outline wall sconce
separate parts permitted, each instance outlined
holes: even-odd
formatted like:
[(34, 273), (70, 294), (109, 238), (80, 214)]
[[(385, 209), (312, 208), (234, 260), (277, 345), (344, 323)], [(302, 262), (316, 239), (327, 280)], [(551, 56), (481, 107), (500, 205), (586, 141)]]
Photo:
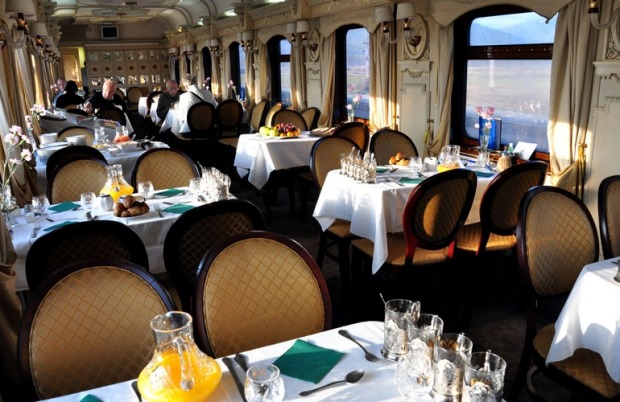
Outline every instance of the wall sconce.
[(211, 39), (209, 43), (209, 49), (212, 56), (216, 57), (220, 57), (222, 56), (222, 52), (219, 49), (219, 40), (215, 38), (216, 39)]
[[(404, 24), (403, 29), (406, 42), (411, 46), (417, 46), (420, 42), (421, 38), (419, 35), (415, 35), (411, 27), (411, 22), (416, 15), (414, 5), (411, 3), (399, 3), (397, 6), (396, 21), (400, 20), (404, 20)], [(397, 34), (394, 35), (394, 39), (391, 38), (390, 25), (393, 20), (393, 14), (390, 6), (381, 6), (375, 10), (375, 14), (376, 22), (381, 23), (383, 33), (388, 43), (393, 44), (397, 43)]]
[(310, 30), (310, 26), (309, 22), (304, 20), (300, 20), (300, 21), (288, 23), (287, 26), (287, 32), (290, 36), (289, 42), (296, 48), (307, 45), (308, 34)]
[(49, 37), (47, 27), (44, 23), (36, 22), (30, 28), (29, 32), (30, 36), (34, 39), (34, 43), (36, 47), (38, 55), (42, 57), (44, 49), (44, 44), (43, 39)]
[(169, 54), (169, 58), (173, 60), (171, 61), (175, 61), (178, 60), (178, 56), (179, 56), (177, 52), (177, 48), (169, 48), (168, 50)]
[(598, 0), (589, 0), (588, 12), (590, 15), (591, 23), (595, 28), (600, 30), (609, 28), (613, 24), (617, 21), (620, 14), (620, 8), (615, 9), (609, 22), (603, 24), (599, 22), (599, 14), (598, 16), (599, 11)]
[(194, 59), (195, 53), (193, 44), (189, 45), (186, 45), (184, 48), (183, 54), (187, 57), (191, 59)]
[(242, 47), (246, 54), (250, 52), (258, 54), (259, 48), (254, 46), (253, 39), (253, 31), (249, 30), (250, 31), (239, 32), (237, 35), (237, 40), (240, 46)]
[(9, 28), (5, 26), (0, 27), (0, 31), (8, 44), (15, 48), (20, 48), (24, 46), (26, 42), (26, 36), (28, 29), (28, 25), (27, 20), (35, 22), (37, 21), (36, 8), (34, 2), (31, 0), (6, 0), (5, 7), (5, 14), (7, 17), (15, 19), (16, 22), (15, 29)]

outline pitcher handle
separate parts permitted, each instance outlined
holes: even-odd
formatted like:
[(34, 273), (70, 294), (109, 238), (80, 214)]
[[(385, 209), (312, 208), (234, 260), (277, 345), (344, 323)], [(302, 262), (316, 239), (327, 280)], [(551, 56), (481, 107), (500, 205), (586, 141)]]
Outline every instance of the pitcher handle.
[(179, 355), (181, 379), (180, 386), (184, 391), (188, 391), (193, 389), (194, 385), (193, 372), (192, 368), (192, 364), (190, 356), (190, 345), (186, 341), (186, 340), (179, 336), (178, 336), (173, 339), (172, 343), (176, 348)]

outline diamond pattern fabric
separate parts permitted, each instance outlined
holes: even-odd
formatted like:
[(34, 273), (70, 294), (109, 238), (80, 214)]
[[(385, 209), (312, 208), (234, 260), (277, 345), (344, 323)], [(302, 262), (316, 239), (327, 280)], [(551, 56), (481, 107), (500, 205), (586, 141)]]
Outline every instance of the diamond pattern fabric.
[(363, 152), (367, 150), (368, 146), (369, 138), (368, 128), (365, 124), (358, 122), (353, 122), (351, 123), (346, 123), (340, 126), (336, 129), (332, 135), (338, 137), (346, 138), (354, 142)]
[(107, 179), (107, 172), (104, 164), (99, 161), (87, 159), (81, 159), (59, 166), (52, 176), (48, 191), (48, 198), (52, 204), (68, 201), (80, 200), (80, 194), (86, 192), (94, 192), (98, 194), (105, 184)]
[(395, 156), (398, 152), (402, 152), (407, 157), (418, 156), (417, 150), (411, 139), (404, 134), (398, 131), (388, 129), (384, 129), (377, 132), (372, 136), (370, 146), (370, 151), (374, 153), (378, 165), (388, 165), (391, 157)]
[(190, 179), (199, 176), (198, 170), (192, 160), (184, 154), (175, 150), (159, 148), (148, 151), (139, 158), (132, 174), (132, 181), (134, 185), (138, 182), (148, 180), (152, 182), (155, 190), (187, 186)]
[(601, 238), (603, 246), (603, 250), (606, 260), (615, 256), (620, 256), (620, 202), (617, 201), (620, 199), (620, 176), (614, 176), (606, 178), (599, 189), (599, 214), (601, 230)]

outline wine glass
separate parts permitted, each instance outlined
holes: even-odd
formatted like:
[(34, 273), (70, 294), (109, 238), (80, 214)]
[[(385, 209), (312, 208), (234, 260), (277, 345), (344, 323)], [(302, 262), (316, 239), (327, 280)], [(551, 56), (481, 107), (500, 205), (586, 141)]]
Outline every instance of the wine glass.
[(138, 183), (138, 192), (143, 196), (145, 200), (147, 200), (151, 198), (154, 192), (154, 190), (153, 185), (151, 181), (141, 181), (139, 182)]
[(198, 201), (200, 201), (200, 196), (202, 192), (202, 179), (200, 178), (191, 178), (189, 181), (189, 188), (190, 192), (196, 196)]
[(82, 206), (86, 212), (86, 218), (90, 220), (90, 216), (92, 209), (93, 209), (96, 198), (96, 196), (94, 192), (84, 192), (86, 193), (81, 193), (80, 198), (80, 202)]
[(41, 196), (37, 196), (33, 197), (32, 202), (33, 207), (35, 212), (36, 213), (41, 216), (45, 216), (47, 215), (47, 211), (50, 205), (48, 198), (44, 195), (39, 195)]
[(280, 375), (280, 371), (278, 367), (274, 365), (258, 363), (253, 365), (247, 370), (244, 391), (245, 396), (248, 402), (279, 402), (283, 400), (285, 393), (283, 380)]

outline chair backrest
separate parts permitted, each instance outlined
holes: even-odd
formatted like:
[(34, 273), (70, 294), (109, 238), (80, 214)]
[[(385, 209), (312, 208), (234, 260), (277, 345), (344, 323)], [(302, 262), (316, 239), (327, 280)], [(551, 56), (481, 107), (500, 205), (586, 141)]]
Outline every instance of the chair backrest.
[(166, 291), (147, 271), (126, 261), (97, 260), (64, 268), (50, 276), (31, 297), (23, 317), (18, 340), (19, 363), (22, 380), (36, 399), (45, 399), (95, 388), (136, 378), (150, 360), (155, 348), (155, 343), (150, 326), (150, 320), (157, 315), (177, 309)]
[(265, 120), (268, 112), (267, 105), (267, 101), (262, 100), (254, 106), (251, 112), (250, 123), (250, 127), (252, 132), (258, 132), (261, 126), (265, 125)]
[(162, 91), (153, 91), (151, 92), (150, 92), (147, 98), (147, 112), (150, 111), (152, 105), (155, 100), (161, 95)]
[(199, 172), (197, 166), (188, 155), (181, 151), (176, 149), (162, 148), (155, 148), (147, 151), (138, 158), (132, 172), (131, 181), (132, 187), (137, 188), (137, 182), (148, 180), (152, 182), (155, 190), (177, 187), (187, 186), (190, 178), (199, 177)]
[(275, 113), (283, 108), (282, 102), (278, 102), (269, 108), (265, 118), (265, 125), (270, 127), (274, 127), (273, 126), (272, 120)]
[(329, 136), (321, 138), (314, 143), (311, 151), (310, 162), (310, 167), (315, 183), (320, 190), (324, 183), (328, 173), (332, 170), (340, 168), (341, 165), (340, 160), (342, 153), (350, 154), (351, 150), (360, 151), (359, 147), (352, 141), (346, 138)]
[(218, 130), (221, 136), (225, 130), (233, 130), (235, 134), (240, 135), (241, 125), (243, 117), (243, 108), (240, 102), (235, 99), (228, 99), (219, 103), (216, 110)]
[(295, 241), (275, 233), (256, 231), (235, 235), (219, 243), (210, 250), (201, 264), (196, 289), (194, 318), (197, 325), (197, 337), (201, 345), (214, 356), (223, 356), (319, 332), (331, 327), (331, 305), (326, 283), (318, 267), (308, 252)]
[(438, 250), (453, 245), (456, 235), (465, 222), (473, 202), (477, 185), (477, 178), (473, 171), (462, 169), (455, 169), (433, 175), (424, 180), (415, 187), (408, 199), (403, 214), (403, 230), (407, 244), (406, 257), (406, 263), (410, 264), (413, 260), (417, 247), (433, 250)]
[(86, 139), (86, 144), (91, 146), (94, 141), (95, 137), (93, 130), (89, 128), (80, 126), (69, 126), (59, 131), (58, 136), (58, 141), (66, 141), (66, 138), (69, 137), (79, 135), (84, 135)]
[[(548, 186), (537, 186), (527, 191), (520, 205), (516, 234), (517, 238), (517, 254), (520, 274), (528, 289), (528, 308), (532, 311), (536, 311), (536, 300), (567, 296), (583, 267), (598, 260), (599, 252), (598, 235), (592, 216), (581, 200), (573, 194), (560, 188)], [(554, 319), (558, 317), (547, 317)]]
[(170, 228), (166, 236), (164, 244), (164, 263), (171, 281), (175, 287), (187, 312), (191, 311), (191, 300), (193, 295), (198, 268), (205, 253), (219, 241), (238, 233), (265, 229), (265, 222), (260, 209), (248, 201), (231, 199), (208, 204), (191, 209), (180, 216)]
[(69, 108), (69, 106), (66, 110), (67, 113), (71, 113), (77, 115), (84, 116), (88, 116), (88, 113), (85, 111), (81, 109), (75, 108)]
[(111, 120), (117, 122), (122, 125), (126, 125), (126, 120), (124, 112), (120, 109), (115, 107), (111, 107), (109, 108), (104, 108), (99, 110), (96, 116), (102, 119)]
[(301, 114), (306, 122), (307, 130), (312, 130), (316, 129), (318, 124), (318, 120), (320, 116), (320, 111), (318, 108), (314, 107), (309, 107), (301, 112)]
[(193, 138), (206, 137), (213, 136), (217, 118), (215, 107), (209, 102), (199, 102), (194, 104), (188, 109), (187, 118), (187, 123), (190, 129), (189, 136)]
[(490, 182), (485, 191), (480, 204), (481, 239), (478, 248), (478, 253), (484, 250), (491, 233), (506, 236), (515, 234), (520, 202), (527, 191), (532, 187), (542, 185), (545, 180), (548, 165), (543, 162), (529, 162), (515, 165), (501, 172)]
[(275, 113), (272, 119), (272, 127), (280, 123), (290, 123), (302, 131), (307, 131), (307, 127), (306, 122), (302, 115), (298, 112), (294, 110), (288, 109), (282, 109)]
[(92, 260), (104, 259), (127, 260), (148, 270), (149, 266), (147, 253), (144, 244), (138, 235), (126, 225), (119, 222), (102, 220), (100, 221), (92, 221), (78, 222), (63, 226), (39, 237), (32, 245), (27, 255), (25, 266), (27, 282), (31, 291), (35, 290), (45, 278), (62, 267)]
[(52, 154), (48, 159), (46, 166), (46, 176), (49, 183), (51, 180), (51, 176), (56, 167), (65, 161), (94, 158), (106, 163), (108, 163), (102, 153), (97, 149), (93, 147), (85, 145), (75, 145), (60, 149)]
[(58, 165), (56, 169), (52, 172), (50, 181), (48, 183), (47, 192), (47, 196), (51, 204), (67, 201), (74, 201), (80, 199), (80, 194), (86, 192), (94, 192), (98, 194), (105, 184), (107, 180), (107, 172), (106, 168), (107, 164), (98, 159), (91, 157), (92, 158), (66, 161)]
[(116, 88), (114, 96), (117, 97), (118, 97), (124, 102), (126, 98), (125, 93), (120, 88)]
[(360, 149), (364, 152), (368, 149), (369, 141), (369, 134), (368, 127), (364, 123), (360, 122), (349, 122), (343, 124), (335, 129), (332, 136), (348, 138), (357, 144)]
[(384, 128), (374, 133), (370, 139), (370, 144), (369, 151), (374, 153), (378, 165), (385, 165), (389, 164), (389, 158), (395, 156), (399, 151), (407, 157), (419, 156), (417, 148), (411, 138), (405, 134), (399, 131), (387, 128)]
[(138, 105), (139, 101), (139, 100), (143, 95), (142, 89), (139, 87), (134, 86), (127, 89), (126, 100), (129, 107), (136, 106)]
[(620, 201), (620, 175), (615, 175), (606, 178), (600, 183), (598, 191), (598, 208), (599, 222), (602, 250), (605, 259), (613, 258), (620, 255)]

